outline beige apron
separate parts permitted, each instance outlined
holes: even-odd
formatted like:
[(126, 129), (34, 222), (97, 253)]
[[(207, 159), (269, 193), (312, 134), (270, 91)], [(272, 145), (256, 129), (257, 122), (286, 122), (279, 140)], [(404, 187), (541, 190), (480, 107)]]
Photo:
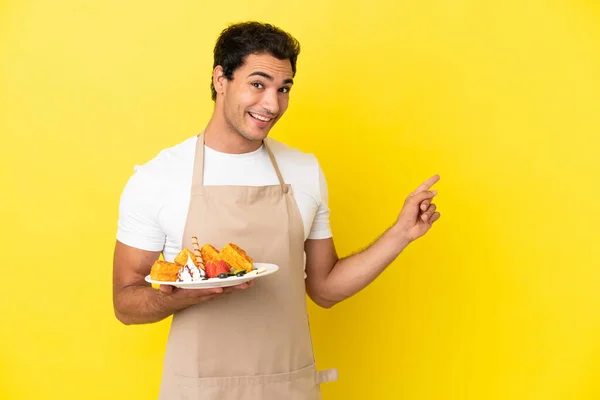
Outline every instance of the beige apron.
[(270, 149), (265, 145), (279, 181), (278, 185), (258, 187), (242, 186), (203, 186), (204, 136), (202, 132), (197, 142), (190, 203), (183, 239), (183, 246), (192, 249), (191, 236), (197, 236), (200, 244), (210, 243), (219, 248), (229, 242), (237, 243), (257, 262), (275, 263), (281, 268), (276, 273), (254, 280), (254, 285), (246, 290), (236, 291), (219, 298), (184, 309), (174, 315), (167, 345), (159, 399), (164, 400), (186, 399), (201, 400), (280, 400), (285, 399), (314, 400), (321, 399), (319, 383), (337, 379), (337, 370), (316, 371), (307, 312), (304, 273), (304, 227), (290, 185), (284, 183), (276, 161)]

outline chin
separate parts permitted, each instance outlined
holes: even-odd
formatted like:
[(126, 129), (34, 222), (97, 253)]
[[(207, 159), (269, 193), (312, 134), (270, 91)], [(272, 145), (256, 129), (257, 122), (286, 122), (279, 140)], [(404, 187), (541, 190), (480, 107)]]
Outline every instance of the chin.
[(254, 131), (256, 130), (245, 130), (241, 133), (241, 137), (242, 136), (248, 140), (253, 141), (261, 141), (265, 139), (268, 135), (270, 131), (270, 129), (265, 129), (267, 130)]

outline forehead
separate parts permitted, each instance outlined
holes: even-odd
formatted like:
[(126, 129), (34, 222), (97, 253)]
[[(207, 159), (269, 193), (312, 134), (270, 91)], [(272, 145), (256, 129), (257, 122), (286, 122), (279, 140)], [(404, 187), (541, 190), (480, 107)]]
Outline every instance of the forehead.
[(268, 54), (251, 54), (246, 57), (243, 65), (239, 67), (235, 74), (241, 74), (245, 77), (257, 71), (264, 72), (272, 76), (277, 80), (289, 79), (293, 78), (293, 73), (290, 61), (289, 59), (280, 60)]

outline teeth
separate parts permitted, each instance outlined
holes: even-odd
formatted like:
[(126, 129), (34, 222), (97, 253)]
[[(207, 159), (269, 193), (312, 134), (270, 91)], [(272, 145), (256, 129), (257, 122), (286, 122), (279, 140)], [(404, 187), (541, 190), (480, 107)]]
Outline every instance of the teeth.
[(251, 116), (257, 119), (265, 122), (269, 122), (272, 118), (267, 118), (256, 114), (250, 113)]

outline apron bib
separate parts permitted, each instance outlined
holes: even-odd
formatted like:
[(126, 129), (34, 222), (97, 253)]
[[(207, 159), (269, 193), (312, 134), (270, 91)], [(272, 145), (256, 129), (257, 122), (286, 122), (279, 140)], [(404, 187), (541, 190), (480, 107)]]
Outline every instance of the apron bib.
[(336, 379), (337, 370), (316, 371), (306, 305), (304, 270), (304, 226), (290, 185), (284, 183), (276, 161), (268, 146), (264, 143), (279, 181), (278, 185), (257, 187), (247, 186), (204, 186), (204, 132), (197, 139), (190, 203), (182, 242), (184, 247), (192, 248), (191, 237), (196, 236), (200, 244), (210, 243), (219, 249), (230, 241), (239, 245), (256, 261), (274, 263), (280, 268), (275, 274), (255, 279), (253, 287), (240, 291), (235, 291), (217, 299), (189, 307), (174, 314), (167, 344), (159, 400), (185, 399), (202, 400), (279, 400), (283, 399), (316, 400), (321, 399), (319, 383)]

